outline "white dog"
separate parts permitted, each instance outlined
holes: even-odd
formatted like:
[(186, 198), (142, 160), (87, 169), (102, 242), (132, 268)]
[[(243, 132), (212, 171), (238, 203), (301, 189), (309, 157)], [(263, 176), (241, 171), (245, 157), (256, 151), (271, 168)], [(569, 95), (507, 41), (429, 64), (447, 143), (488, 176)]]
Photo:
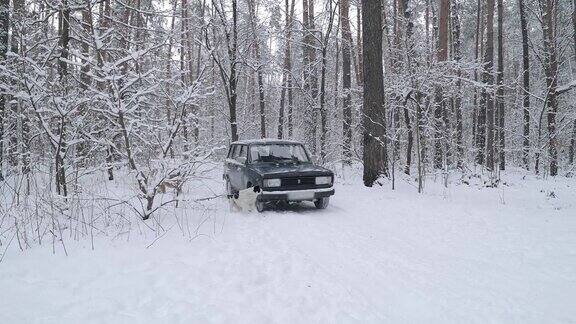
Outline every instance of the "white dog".
[(256, 202), (257, 198), (260, 194), (261, 191), (259, 186), (254, 186), (256, 187), (251, 187), (240, 191), (235, 195), (230, 198), (230, 202), (237, 206), (240, 211), (246, 211), (250, 212), (256, 210)]

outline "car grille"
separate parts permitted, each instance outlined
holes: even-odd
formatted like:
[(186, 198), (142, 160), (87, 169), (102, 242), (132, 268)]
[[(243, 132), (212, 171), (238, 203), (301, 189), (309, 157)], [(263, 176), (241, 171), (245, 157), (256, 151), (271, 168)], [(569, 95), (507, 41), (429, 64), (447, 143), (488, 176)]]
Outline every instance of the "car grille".
[(306, 176), (308, 177), (296, 177), (282, 178), (281, 181), (282, 187), (307, 187), (314, 186), (315, 184), (315, 177), (311, 176)]

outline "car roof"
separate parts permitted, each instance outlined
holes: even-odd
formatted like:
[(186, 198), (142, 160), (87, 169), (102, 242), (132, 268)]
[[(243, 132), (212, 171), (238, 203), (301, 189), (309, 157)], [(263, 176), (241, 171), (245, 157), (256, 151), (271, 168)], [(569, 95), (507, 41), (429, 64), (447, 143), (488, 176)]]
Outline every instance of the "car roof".
[(231, 145), (245, 145), (264, 144), (302, 144), (301, 142), (290, 140), (285, 140), (269, 138), (265, 138), (263, 139), (252, 139), (242, 140), (236, 141), (231, 143)]

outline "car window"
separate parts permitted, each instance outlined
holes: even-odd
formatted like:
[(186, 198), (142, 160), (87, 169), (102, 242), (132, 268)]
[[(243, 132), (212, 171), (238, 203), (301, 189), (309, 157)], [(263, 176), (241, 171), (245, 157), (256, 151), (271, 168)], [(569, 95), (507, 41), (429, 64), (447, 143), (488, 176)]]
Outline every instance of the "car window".
[(238, 153), (235, 157), (236, 160), (241, 160), (238, 158), (245, 158), (243, 159), (245, 160), (240, 162), (245, 162), (247, 158), (247, 146), (245, 145), (240, 145), (236, 150), (237, 154)]
[(263, 144), (261, 145), (252, 145), (250, 151), (252, 162), (275, 162), (284, 161), (305, 162), (309, 161), (308, 157), (303, 146), (299, 144)]
[(229, 158), (234, 159), (238, 156), (238, 145), (232, 145), (230, 151)]

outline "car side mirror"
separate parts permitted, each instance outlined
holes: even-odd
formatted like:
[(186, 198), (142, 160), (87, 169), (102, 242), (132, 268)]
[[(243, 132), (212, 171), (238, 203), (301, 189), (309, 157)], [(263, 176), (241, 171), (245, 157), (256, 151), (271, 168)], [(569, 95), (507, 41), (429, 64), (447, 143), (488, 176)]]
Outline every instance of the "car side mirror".
[(236, 159), (239, 163), (244, 164), (246, 164), (247, 160), (247, 158), (245, 157), (237, 157)]

